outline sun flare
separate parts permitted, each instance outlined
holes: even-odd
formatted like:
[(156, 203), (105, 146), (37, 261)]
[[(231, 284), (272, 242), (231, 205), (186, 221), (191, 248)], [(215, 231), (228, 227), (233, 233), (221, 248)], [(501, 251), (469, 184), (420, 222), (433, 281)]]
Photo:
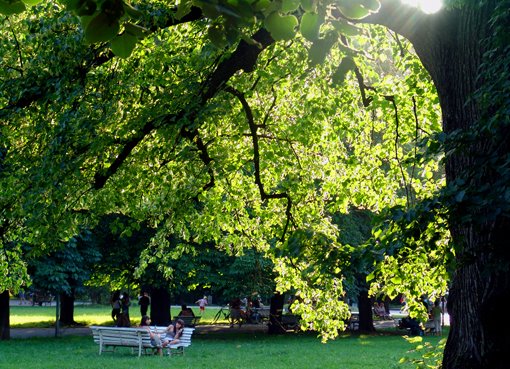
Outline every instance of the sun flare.
[(408, 4), (409, 5), (414, 6), (421, 10), (425, 13), (429, 14), (434, 13), (438, 11), (442, 8), (443, 2), (442, 0), (402, 0), (402, 3)]

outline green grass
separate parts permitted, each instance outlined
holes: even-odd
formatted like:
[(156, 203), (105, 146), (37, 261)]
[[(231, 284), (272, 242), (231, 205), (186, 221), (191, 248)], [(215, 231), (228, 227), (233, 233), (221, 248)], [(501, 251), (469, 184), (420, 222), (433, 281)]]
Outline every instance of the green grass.
[[(54, 306), (10, 306), (10, 319), (11, 327), (15, 328), (32, 327), (53, 327), (55, 323), (56, 310)], [(74, 318), (76, 322), (86, 325), (112, 325), (111, 312), (111, 307), (104, 305), (76, 305), (74, 313)], [(218, 307), (208, 307), (201, 319), (201, 324), (211, 324), (215, 316), (219, 309)], [(140, 314), (138, 306), (131, 306), (130, 313), (131, 320), (134, 325), (139, 324), (140, 320)], [(172, 316), (176, 316), (181, 309), (176, 307), (172, 309)], [(196, 315), (198, 315), (198, 308), (192, 307)], [(228, 323), (223, 319), (218, 321), (220, 323)]]
[[(0, 369), (31, 368), (80, 368), (87, 369), (119, 367), (132, 369), (141, 368), (175, 367), (181, 369), (231, 369), (245, 368), (254, 369), (361, 369), (412, 368), (396, 364), (413, 347), (392, 329), (369, 336), (344, 334), (337, 339), (324, 344), (313, 334), (307, 333), (270, 336), (264, 333), (238, 333), (235, 328), (227, 333), (203, 333), (193, 335), (193, 344), (183, 357), (167, 357), (147, 356), (139, 358), (128, 348), (117, 348), (115, 353), (104, 353), (98, 356), (98, 347), (93, 341), (91, 336), (66, 336), (59, 338), (52, 337), (8, 340), (0, 343)], [(16, 328), (25, 327), (52, 327), (55, 320), (55, 307), (11, 306), (11, 326)], [(75, 320), (86, 325), (99, 325), (112, 324), (109, 306), (84, 305), (75, 307)], [(200, 323), (211, 323), (220, 308), (208, 307)], [(138, 324), (139, 311), (136, 305), (131, 310), (133, 324)], [(439, 337), (428, 337), (424, 339), (434, 344), (439, 341)], [(179, 309), (172, 310), (172, 315), (176, 315)]]
[[(194, 334), (192, 346), (187, 349), (183, 357), (168, 357), (146, 356), (139, 358), (128, 348), (118, 348), (115, 353), (108, 352), (98, 356), (98, 346), (94, 344), (91, 337), (78, 337), (18, 339), (2, 342), (0, 353), (0, 369), (31, 368), (57, 369), (66, 368), (84, 369), (121, 367), (126, 368), (144, 368), (173, 367), (181, 369), (236, 369), (240, 368), (261, 369), (334, 369), (368, 369), (405, 368), (396, 364), (411, 346), (401, 336), (391, 335), (357, 336), (345, 335), (324, 345), (312, 334), (291, 334), (280, 336), (270, 336), (266, 334), (253, 335), (236, 333), (216, 334)], [(438, 342), (436, 337), (426, 337), (433, 342)]]

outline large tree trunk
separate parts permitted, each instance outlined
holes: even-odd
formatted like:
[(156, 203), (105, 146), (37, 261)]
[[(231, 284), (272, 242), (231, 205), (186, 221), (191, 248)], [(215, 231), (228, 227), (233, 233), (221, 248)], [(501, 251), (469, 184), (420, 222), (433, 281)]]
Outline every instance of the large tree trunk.
[(75, 298), (74, 294), (69, 295), (63, 292), (60, 296), (60, 324), (69, 326), (77, 324), (74, 320), (74, 306)]
[[(450, 228), (456, 251), (457, 265), (450, 288), (448, 308), (451, 319), (451, 328), (444, 355), (443, 365), (445, 369), (457, 369), (508, 368), (507, 350), (510, 346), (509, 337), (502, 322), (506, 314), (506, 299), (510, 296), (508, 267), (510, 263), (508, 242), (509, 220), (501, 215), (495, 218), (488, 215), (495, 209), (461, 203), (451, 215)], [(417, 35), (413, 43), (425, 66), (429, 71), (437, 87), (442, 109), (444, 132), (449, 134), (455, 131), (468, 132), (485, 113), (477, 100), (472, 98), (474, 93), (485, 81), (478, 77), (485, 67), (482, 63), (487, 41), (483, 39), (491, 33), (488, 26), (490, 16), (496, 1), (487, 1), (484, 7), (473, 5), (438, 16), (428, 34)], [(500, 178), (499, 174), (490, 168), (491, 163), (480, 160), (493, 152), (502, 157), (509, 155), (508, 144), (494, 144), (493, 136), (479, 137), (477, 142), (448, 157), (446, 163), (446, 177), (449, 185), (461, 179), (466, 183), (466, 195), (484, 187), (494, 188)], [(493, 135), (505, 134), (498, 130)]]
[[(507, 242), (510, 222), (503, 209), (499, 214), (494, 211), (509, 205), (505, 195), (491, 197), (485, 194), (494, 189), (506, 190), (508, 165), (505, 161), (509, 153), (508, 128), (500, 123), (509, 116), (501, 106), (508, 100), (497, 95), (497, 90), (486, 92), (491, 83), (503, 75), (508, 85), (508, 64), (501, 63), (507, 56), (508, 41), (503, 45), (506, 35), (499, 34), (501, 45), (500, 50), (489, 57), (483, 55), (493, 46), (490, 42), (497, 40), (490, 21), (496, 7), (503, 4), (498, 21), (503, 30), (508, 30), (508, 0), (463, 1), (461, 7), (442, 11), (434, 15), (426, 16), (409, 7), (405, 8), (397, 0), (385, 0), (379, 13), (366, 21), (385, 25), (409, 39), (435, 83), (441, 104), (444, 132), (448, 134), (455, 132), (467, 133), (482, 119), (492, 118), (499, 111), (500, 118), (493, 121), (491, 129), (485, 129), (485, 137), (478, 132), (477, 139), (446, 158), (446, 177), (449, 184), (458, 184), (460, 188), (454, 195), (465, 189), (467, 201), (459, 197), (451, 202), (450, 229), (455, 248), (457, 262), (449, 293), (448, 310), (452, 322), (443, 360), (443, 369), (499, 369), (508, 368), (507, 350), (510, 345), (510, 336), (505, 332), (506, 300), (510, 294), (510, 248)], [(481, 86), (486, 91), (484, 96), (490, 96), (484, 107), (473, 95)], [(493, 71), (494, 66), (497, 61), (501, 64), (500, 71)], [(479, 78), (486, 70), (491, 70), (492, 75)], [(482, 160), (492, 154), (495, 161)], [(477, 190), (482, 192), (478, 199), (473, 195)]]
[(10, 339), (10, 316), (9, 295), (9, 291), (5, 290), (0, 295), (0, 340), (6, 340)]
[(170, 302), (170, 294), (166, 288), (154, 288), (151, 292), (151, 300), (150, 311), (151, 317), (153, 324), (160, 326), (164, 326), (169, 325), (171, 321)]

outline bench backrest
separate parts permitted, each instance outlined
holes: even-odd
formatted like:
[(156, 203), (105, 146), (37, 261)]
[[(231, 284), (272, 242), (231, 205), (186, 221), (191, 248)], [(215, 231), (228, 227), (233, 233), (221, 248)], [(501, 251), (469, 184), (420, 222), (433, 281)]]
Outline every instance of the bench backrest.
[(200, 316), (196, 317), (190, 316), (177, 316), (176, 319), (181, 319), (184, 321), (185, 325), (185, 326), (189, 326), (193, 327), (193, 326), (197, 325), (201, 318)]
[(117, 345), (137, 347), (142, 343), (142, 347), (152, 347), (149, 332), (143, 328), (133, 328), (113, 327), (91, 326), (94, 342), (98, 344), (109, 345)]
[(191, 345), (191, 337), (193, 333), (194, 329), (194, 328), (185, 327), (183, 331), (183, 333), (180, 338), (180, 342), (179, 345), (182, 346), (186, 347), (190, 345)]

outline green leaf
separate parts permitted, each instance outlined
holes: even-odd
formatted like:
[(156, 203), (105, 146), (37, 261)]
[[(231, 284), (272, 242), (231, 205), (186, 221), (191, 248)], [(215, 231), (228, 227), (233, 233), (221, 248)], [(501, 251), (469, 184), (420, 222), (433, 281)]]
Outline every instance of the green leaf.
[(391, 282), (395, 284), (398, 284), (402, 283), (402, 279), (399, 277), (393, 277), (392, 279), (391, 277)]
[(355, 64), (354, 60), (350, 57), (344, 57), (334, 73), (332, 77), (332, 80), (333, 86), (337, 86), (342, 85), (346, 77), (347, 73), (355, 68)]
[(22, 13), (26, 8), (24, 3), (20, 1), (12, 2), (12, 3), (7, 1), (1, 0), (0, 1), (0, 13), (6, 15), (10, 15)]
[(380, 9), (381, 3), (380, 5), (380, 1), (376, 0), (360, 0), (360, 3), (366, 8), (372, 12), (376, 12)]
[(315, 12), (317, 7), (316, 1), (312, 0), (301, 0), (301, 8), (307, 12)]
[(367, 282), (368, 282), (372, 281), (375, 277), (375, 275), (373, 271), (372, 274), (371, 272), (368, 276), (367, 274), (366, 281)]
[(331, 32), (324, 38), (315, 40), (309, 51), (309, 65), (314, 66), (323, 63), (326, 57), (337, 40), (337, 33)]
[(117, 19), (113, 19), (104, 13), (100, 13), (91, 20), (87, 27), (85, 31), (85, 37), (88, 42), (92, 43), (108, 41), (114, 38), (118, 33), (120, 28), (119, 23)]
[(29, 6), (33, 6), (36, 5), (42, 1), (43, 0), (23, 0), (24, 3)]
[(228, 43), (226, 39), (225, 33), (223, 28), (218, 26), (219, 25), (212, 25), (208, 30), (208, 37), (210, 40), (216, 47), (221, 49), (225, 47)]
[[(123, 4), (125, 13), (129, 16), (134, 19), (137, 19), (139, 18), (144, 14), (129, 4), (127, 3), (125, 3)], [(178, 7), (177, 13), (179, 13), (179, 9)], [(175, 18), (179, 19), (181, 18), (177, 18), (177, 14)]]
[(370, 14), (370, 11), (362, 6), (358, 2), (354, 2), (351, 0), (338, 0), (338, 5), (339, 9), (343, 15), (347, 18), (352, 19), (361, 19), (365, 17)]
[(134, 35), (127, 32), (114, 38), (111, 42), (111, 48), (114, 54), (122, 58), (126, 58), (130, 56), (132, 52), (136, 45), (138, 38)]
[(314, 41), (319, 38), (319, 31), (323, 20), (317, 13), (306, 12), (302, 17), (300, 27), (300, 31), (303, 36), (310, 41)]
[(144, 38), (146, 34), (147, 30), (144, 28), (140, 26), (133, 24), (129, 23), (125, 23), (124, 25), (126, 32), (140, 39)]
[(276, 40), (287, 40), (291, 39), (295, 36), (296, 32), (296, 28), (298, 24), (298, 21), (296, 17), (292, 15), (284, 15), (286, 16), (279, 15), (276, 11), (267, 17), (264, 22), (265, 27), (270, 33), (272, 37)]
[(87, 1), (80, 2), (80, 6), (76, 10), (76, 14), (79, 16), (91, 16), (95, 13), (97, 6), (96, 2), (89, 0), (85, 0)]
[(254, 5), (254, 10), (257, 11), (262, 11), (270, 7), (272, 3), (271, 2), (270, 0), (258, 0), (260, 1), (256, 1)]
[(361, 29), (342, 20), (332, 20), (331, 23), (337, 31), (347, 36), (355, 36), (360, 34), (361, 33)]
[(298, 8), (300, 4), (300, 0), (283, 0), (282, 3), (281, 10), (283, 13), (287, 13), (294, 12)]

